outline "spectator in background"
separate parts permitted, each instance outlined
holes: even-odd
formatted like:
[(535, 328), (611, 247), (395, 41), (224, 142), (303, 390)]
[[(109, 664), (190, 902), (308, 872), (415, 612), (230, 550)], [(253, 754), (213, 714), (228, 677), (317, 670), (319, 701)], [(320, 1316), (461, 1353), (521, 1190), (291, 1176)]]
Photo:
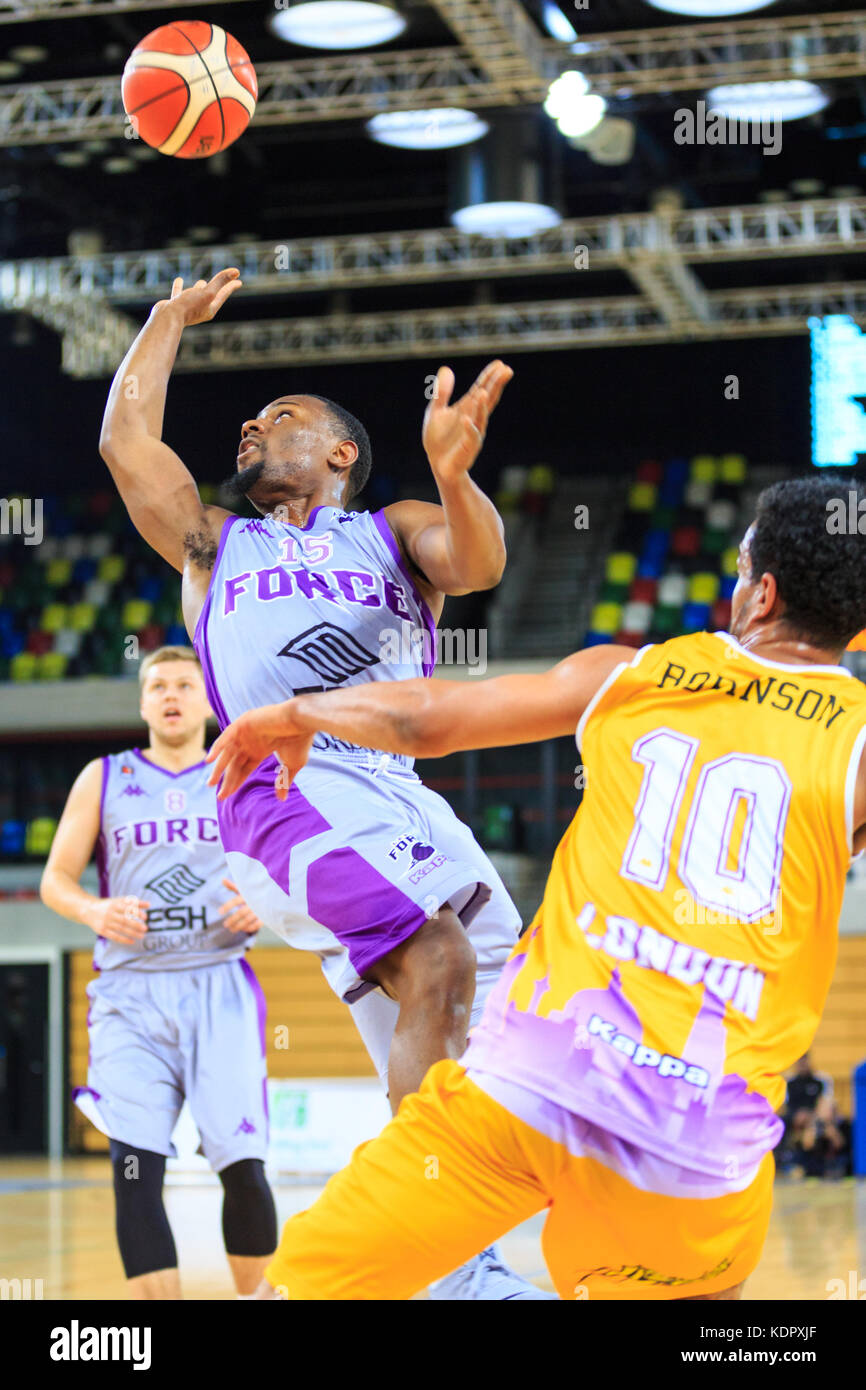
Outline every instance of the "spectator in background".
[(781, 1114), (785, 1124), (785, 1131), (777, 1151), (777, 1162), (780, 1172), (799, 1168), (806, 1177), (840, 1176), (850, 1171), (850, 1123), (839, 1114), (835, 1104), (832, 1079), (826, 1074), (812, 1070), (811, 1055), (807, 1052), (797, 1063), (793, 1073), (787, 1080), (786, 1102)]

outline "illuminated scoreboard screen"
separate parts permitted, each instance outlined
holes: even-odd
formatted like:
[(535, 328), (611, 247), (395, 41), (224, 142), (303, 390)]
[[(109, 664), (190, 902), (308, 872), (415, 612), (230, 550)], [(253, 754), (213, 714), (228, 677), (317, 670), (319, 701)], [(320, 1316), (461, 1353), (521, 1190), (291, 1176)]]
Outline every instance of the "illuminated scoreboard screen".
[(856, 465), (859, 455), (866, 457), (866, 337), (853, 319), (846, 315), (831, 315), (809, 320), (811, 351), (811, 390), (812, 464), (817, 467), (840, 467)]

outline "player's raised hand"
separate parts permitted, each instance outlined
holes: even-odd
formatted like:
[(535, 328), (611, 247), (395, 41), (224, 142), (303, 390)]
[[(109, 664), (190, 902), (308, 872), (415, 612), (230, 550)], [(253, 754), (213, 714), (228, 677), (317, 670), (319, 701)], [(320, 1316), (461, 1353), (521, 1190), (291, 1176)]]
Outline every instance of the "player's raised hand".
[(242, 896), (236, 884), (226, 877), (221, 880), (224, 886), (235, 895), (220, 906), (219, 913), (223, 920), (222, 925), (231, 932), (253, 934), (257, 932), (262, 926), (261, 922)]
[(482, 447), (489, 418), (513, 373), (512, 369), (498, 359), (486, 365), (466, 394), (454, 403), (450, 403), (455, 380), (453, 370), (441, 366), (436, 377), (433, 394), (425, 413), (422, 429), (422, 442), (434, 473), (440, 479), (447, 480), (466, 472), (471, 468)]
[(209, 281), (201, 280), (184, 290), (182, 278), (178, 277), (173, 281), (170, 299), (161, 301), (156, 305), (174, 304), (183, 312), (184, 326), (189, 326), (213, 319), (228, 297), (242, 285), (239, 269), (228, 268), (221, 271)]
[(289, 700), (281, 704), (268, 705), (246, 712), (226, 728), (215, 742), (207, 755), (206, 761), (215, 763), (208, 785), (219, 785), (217, 794), (220, 801), (233, 794), (267, 757), (274, 753), (281, 763), (274, 783), (278, 800), (285, 800), (295, 775), (306, 763), (314, 734), (299, 729), (293, 719), (292, 708), (293, 701)]
[(147, 911), (150, 904), (131, 895), (122, 897), (104, 898), (98, 900), (88, 915), (88, 924), (96, 935), (122, 944), (131, 945), (137, 944), (147, 932)]

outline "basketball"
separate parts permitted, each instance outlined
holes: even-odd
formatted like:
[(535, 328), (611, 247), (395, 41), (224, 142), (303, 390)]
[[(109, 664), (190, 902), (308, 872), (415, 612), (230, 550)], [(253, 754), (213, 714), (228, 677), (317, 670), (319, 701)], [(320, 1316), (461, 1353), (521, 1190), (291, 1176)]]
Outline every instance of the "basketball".
[(200, 21), (177, 21), (157, 27), (134, 48), (126, 64), (122, 79), (123, 106), (137, 135), (160, 153), (181, 158), (207, 158), (230, 146), (245, 130), (256, 108), (257, 81), (254, 67), (241, 44), (218, 25)]

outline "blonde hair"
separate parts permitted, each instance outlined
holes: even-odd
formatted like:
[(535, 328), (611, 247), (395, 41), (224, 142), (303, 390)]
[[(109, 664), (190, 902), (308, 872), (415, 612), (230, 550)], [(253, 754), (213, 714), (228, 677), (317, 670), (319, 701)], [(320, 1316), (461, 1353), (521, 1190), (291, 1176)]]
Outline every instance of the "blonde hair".
[(146, 655), (139, 665), (139, 682), (142, 687), (151, 668), (158, 663), (168, 661), (187, 661), (194, 664), (201, 670), (201, 664), (197, 655), (192, 647), (175, 645), (165, 645)]

